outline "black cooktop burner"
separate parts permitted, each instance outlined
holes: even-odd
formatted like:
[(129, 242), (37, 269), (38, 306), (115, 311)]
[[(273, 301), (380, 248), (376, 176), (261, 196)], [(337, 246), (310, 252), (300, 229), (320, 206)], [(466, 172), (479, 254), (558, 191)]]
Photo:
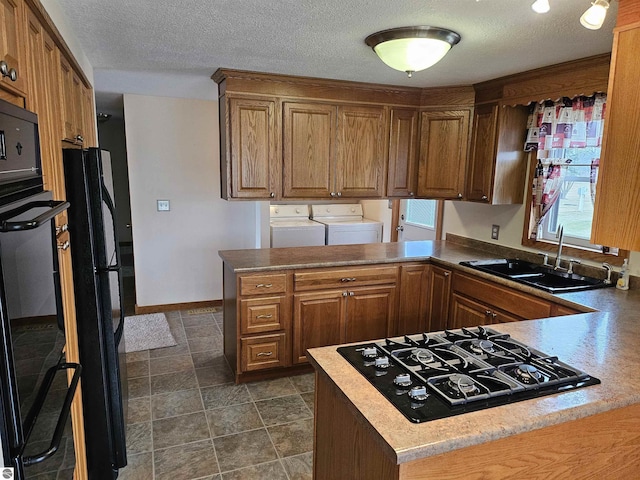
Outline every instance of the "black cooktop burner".
[(362, 374), (411, 421), (418, 423), (483, 409), (601, 383), (598, 379), (530, 347), (506, 335), (485, 327), (477, 327), (387, 339), (379, 342), (338, 348), (338, 352)]

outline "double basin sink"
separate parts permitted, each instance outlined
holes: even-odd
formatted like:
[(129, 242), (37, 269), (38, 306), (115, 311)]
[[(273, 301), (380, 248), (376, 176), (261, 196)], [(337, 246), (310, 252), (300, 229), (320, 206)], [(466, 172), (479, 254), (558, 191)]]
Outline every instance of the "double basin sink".
[(484, 260), (460, 262), (461, 265), (505, 278), (552, 293), (560, 293), (582, 291), (608, 287), (613, 285), (600, 279), (572, 274), (555, 270), (550, 266), (537, 264), (518, 259), (495, 259), (491, 260)]

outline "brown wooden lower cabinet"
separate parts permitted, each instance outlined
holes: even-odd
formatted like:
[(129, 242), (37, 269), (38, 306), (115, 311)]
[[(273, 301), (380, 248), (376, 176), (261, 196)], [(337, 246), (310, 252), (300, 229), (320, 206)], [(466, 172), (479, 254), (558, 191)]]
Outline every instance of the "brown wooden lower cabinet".
[(396, 333), (398, 335), (412, 334), (424, 332), (428, 330), (428, 325), (427, 309), (429, 273), (430, 265), (418, 264), (420, 265), (405, 265), (401, 266), (398, 310), (398, 322)]
[(396, 317), (395, 312), (395, 286), (375, 286), (373, 287), (359, 287), (347, 290), (335, 290), (296, 294), (294, 296), (293, 333), (293, 364), (307, 362), (306, 350), (315, 347), (383, 338), (392, 335)]
[[(429, 457), (398, 464), (397, 459), (378, 432), (357, 412), (349, 401), (323, 371), (316, 372), (313, 479), (318, 480), (348, 479), (353, 480), (457, 480), (461, 479), (478, 480), (485, 479), (500, 480), (515, 479), (546, 480), (551, 478), (616, 480), (636, 478), (640, 465), (640, 457), (637, 453), (640, 406), (634, 405), (550, 426)], [(424, 445), (429, 443), (429, 425), (424, 423), (425, 434)]]
[(496, 309), (492, 306), (477, 301), (455, 293), (451, 297), (450, 324), (450, 328), (455, 329), (465, 327), (472, 327), (480, 325), (489, 325), (522, 320), (522, 318), (516, 316)]
[(452, 271), (433, 265), (431, 265), (429, 273), (429, 278), (428, 282), (429, 288), (429, 294), (427, 316), (429, 323), (425, 331), (441, 331), (448, 328), (449, 307), (451, 291)]
[(293, 364), (306, 363), (306, 349), (321, 346), (344, 343), (345, 312), (344, 307), (344, 291), (335, 290), (328, 291), (298, 294), (294, 294), (293, 323)]

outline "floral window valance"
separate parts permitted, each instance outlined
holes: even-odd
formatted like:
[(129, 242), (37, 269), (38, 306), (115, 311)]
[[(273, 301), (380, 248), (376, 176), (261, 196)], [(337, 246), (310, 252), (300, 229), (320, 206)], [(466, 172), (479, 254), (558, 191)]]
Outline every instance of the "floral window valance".
[[(536, 225), (531, 231), (531, 239), (537, 238), (538, 227), (560, 197), (566, 173), (571, 166), (590, 166), (590, 195), (594, 202), (599, 163), (599, 150), (592, 149), (601, 146), (606, 108), (606, 94), (597, 94), (590, 97), (580, 96), (572, 99), (564, 98), (555, 102), (550, 101), (532, 104), (528, 121), (525, 151), (537, 151), (537, 164), (534, 175), (532, 193), (532, 210)], [(575, 154), (583, 150), (585, 154)], [(592, 150), (598, 153), (592, 155)]]

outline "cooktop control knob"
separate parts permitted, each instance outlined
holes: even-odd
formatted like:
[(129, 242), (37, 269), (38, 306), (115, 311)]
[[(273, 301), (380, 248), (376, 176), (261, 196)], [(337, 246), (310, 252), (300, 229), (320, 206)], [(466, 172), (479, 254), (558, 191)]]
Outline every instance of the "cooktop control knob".
[(411, 379), (409, 374), (398, 374), (394, 379), (393, 381), (395, 385), (399, 387), (407, 388), (412, 385)]
[(385, 356), (381, 357), (379, 357), (375, 359), (375, 366), (376, 368), (385, 369), (389, 367), (390, 365), (389, 358)]
[(409, 397), (414, 400), (417, 401), (424, 401), (427, 399), (428, 395), (425, 386), (415, 386), (411, 388), (411, 389), (408, 393)]
[(365, 358), (373, 358), (377, 357), (377, 351), (375, 347), (366, 347), (362, 349), (362, 356)]

